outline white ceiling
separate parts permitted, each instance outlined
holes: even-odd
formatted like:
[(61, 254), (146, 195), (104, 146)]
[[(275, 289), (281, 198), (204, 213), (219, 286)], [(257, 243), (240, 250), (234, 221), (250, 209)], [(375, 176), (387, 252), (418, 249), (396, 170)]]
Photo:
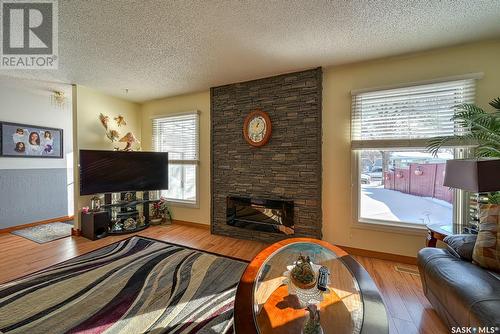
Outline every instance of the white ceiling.
[(0, 71), (0, 74), (20, 77), (80, 84), (111, 94), (139, 102), (157, 98), (204, 90), (210, 87), (313, 67), (339, 64), (429, 49), (500, 36), (500, 0), (351, 0), (322, 1), (318, 0), (249, 0), (245, 1), (231, 0), (180, 1), (166, 0), (59, 0), (59, 69), (39, 71)]

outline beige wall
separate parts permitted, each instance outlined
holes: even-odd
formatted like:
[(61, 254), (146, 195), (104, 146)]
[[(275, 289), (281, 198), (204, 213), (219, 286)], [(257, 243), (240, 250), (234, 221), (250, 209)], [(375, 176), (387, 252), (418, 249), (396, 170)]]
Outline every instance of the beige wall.
[(192, 111), (198, 110), (200, 113), (200, 153), (199, 176), (199, 208), (191, 208), (180, 206), (171, 206), (174, 219), (206, 224), (210, 224), (210, 95), (208, 91), (205, 92), (192, 94), (156, 100), (142, 104), (142, 132), (143, 144), (142, 146), (144, 150), (152, 150), (152, 119), (156, 116), (164, 116), (181, 112)]
[(484, 78), (477, 82), (476, 102), (485, 107), (492, 98), (500, 95), (500, 68), (498, 62), (500, 51), (500, 41), (478, 43), (404, 56), (383, 59), (344, 66), (332, 67), (324, 69), (323, 94), (323, 235), (326, 240), (341, 245), (411, 256), (415, 256), (416, 252), (425, 245), (424, 233), (413, 235), (377, 231), (357, 228), (353, 226), (351, 192), (351, 171), (353, 167), (351, 163), (350, 134), (351, 90), (388, 85), (401, 84), (469, 73), (484, 72)]
[[(323, 90), (323, 235), (325, 240), (341, 245), (411, 256), (415, 256), (418, 250), (425, 245), (425, 232), (407, 233), (359, 228), (353, 226), (351, 180), (350, 121), (351, 96), (349, 91), (357, 89), (401, 84), (469, 73), (484, 72), (484, 78), (477, 82), (477, 102), (485, 107), (492, 98), (500, 95), (500, 67), (497, 62), (500, 51), (500, 40), (441, 49), (433, 51), (342, 66), (337, 66), (324, 68)], [(209, 122), (210, 104), (209, 91), (157, 100), (146, 103), (142, 106), (142, 125), (143, 149), (151, 149), (151, 116), (194, 110), (201, 110), (200, 139), (200, 209), (173, 208), (176, 219), (209, 224), (210, 217), (210, 126)]]
[[(142, 119), (140, 113), (140, 105), (118, 98), (106, 95), (84, 86), (73, 86), (73, 103), (74, 135), (75, 169), (78, 172), (78, 149), (95, 149), (112, 150), (115, 146), (123, 148), (126, 144), (117, 142), (113, 143), (106, 137), (104, 129), (100, 123), (98, 117), (100, 113), (110, 117), (111, 128), (118, 130), (121, 136), (125, 135), (128, 132), (133, 132), (138, 139), (142, 142), (141, 137), (141, 125)], [(91, 196), (79, 196), (79, 186), (78, 173), (76, 171), (75, 175), (75, 217), (78, 217), (75, 221), (76, 228), (80, 228), (79, 217), (79, 211), (81, 207), (89, 205)], [(118, 128), (113, 118), (119, 115), (124, 116), (127, 125)]]

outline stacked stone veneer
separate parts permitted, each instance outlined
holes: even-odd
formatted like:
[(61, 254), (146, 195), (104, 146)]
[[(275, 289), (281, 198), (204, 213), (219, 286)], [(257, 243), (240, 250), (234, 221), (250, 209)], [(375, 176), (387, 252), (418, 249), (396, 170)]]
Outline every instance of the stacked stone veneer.
[[(322, 110), (322, 69), (318, 68), (310, 70), (251, 81), (211, 88), (211, 182), (212, 202), (211, 233), (271, 242), (287, 237), (280, 234), (248, 230), (226, 225), (226, 196), (238, 196), (269, 199), (285, 199), (294, 201), (295, 237), (302, 236), (321, 238), (322, 216), (321, 202), (322, 182), (321, 178), (322, 126), (321, 116)], [(247, 144), (243, 137), (243, 124), (246, 116), (258, 107), (269, 114), (272, 122), (272, 136), (268, 144), (260, 148), (254, 148)]]

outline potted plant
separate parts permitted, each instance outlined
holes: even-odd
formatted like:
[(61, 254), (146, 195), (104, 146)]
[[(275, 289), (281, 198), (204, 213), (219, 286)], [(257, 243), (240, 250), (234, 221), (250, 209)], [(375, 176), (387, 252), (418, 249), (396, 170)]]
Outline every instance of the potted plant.
[(476, 158), (487, 157), (495, 157), (500, 158), (500, 97), (493, 100), (489, 103), (495, 110), (492, 112), (488, 112), (479, 107), (474, 104), (463, 104), (456, 106), (457, 111), (451, 119), (459, 126), (469, 131), (452, 136), (441, 136), (430, 139), (427, 148), (430, 152), (436, 155), (443, 146), (450, 143), (469, 145), (473, 144), (475, 147), (474, 154)]
[[(500, 158), (500, 96), (490, 102), (489, 105), (495, 109), (492, 111), (486, 111), (474, 104), (462, 104), (455, 107), (457, 111), (451, 119), (456, 122), (456, 124), (466, 130), (463, 134), (457, 134), (453, 136), (441, 136), (430, 139), (427, 148), (433, 155), (437, 155), (438, 151), (444, 146), (451, 143), (458, 145), (468, 146), (472, 145), (475, 147), (474, 152), (474, 157), (478, 159), (485, 158)], [(500, 192), (488, 193), (488, 200), (490, 204), (500, 204)]]
[(154, 224), (158, 224), (162, 222), (167, 223), (171, 223), (172, 221), (172, 216), (168, 206), (165, 198), (161, 196), (160, 200), (154, 203), (152, 208), (152, 212), (153, 218), (151, 219), (151, 223)]

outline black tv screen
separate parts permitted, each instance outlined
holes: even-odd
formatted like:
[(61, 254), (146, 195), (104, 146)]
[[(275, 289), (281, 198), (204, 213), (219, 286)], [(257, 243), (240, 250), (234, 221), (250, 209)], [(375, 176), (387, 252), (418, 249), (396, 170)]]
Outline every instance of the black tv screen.
[(80, 195), (88, 195), (102, 193), (122, 192), (133, 191), (141, 191), (164, 190), (168, 189), (168, 154), (163, 152), (134, 152), (112, 151), (86, 150), (80, 150)]

